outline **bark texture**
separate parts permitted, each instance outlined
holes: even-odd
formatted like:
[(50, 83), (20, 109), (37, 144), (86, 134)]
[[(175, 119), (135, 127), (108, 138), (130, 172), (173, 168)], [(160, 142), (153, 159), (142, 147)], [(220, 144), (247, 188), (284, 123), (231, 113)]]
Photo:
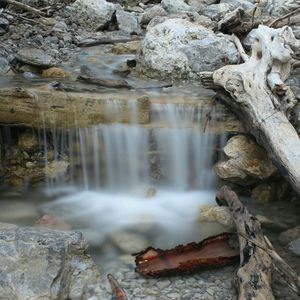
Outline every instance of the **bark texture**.
[(240, 266), (237, 273), (237, 284), (239, 292), (239, 299), (242, 300), (248, 299), (255, 300), (273, 300), (274, 298), (271, 286), (272, 261), (267, 252), (257, 246), (252, 242), (249, 241), (250, 239), (267, 248), (264, 237), (262, 233), (259, 221), (249, 213), (247, 209), (240, 201), (237, 195), (229, 187), (223, 186), (217, 194), (217, 202), (221, 205), (227, 205), (231, 211), (239, 234), (240, 256)]

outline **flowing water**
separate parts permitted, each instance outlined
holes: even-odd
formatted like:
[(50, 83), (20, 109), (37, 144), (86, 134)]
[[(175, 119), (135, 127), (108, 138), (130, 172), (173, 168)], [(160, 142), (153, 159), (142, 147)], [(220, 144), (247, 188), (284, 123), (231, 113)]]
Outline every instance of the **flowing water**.
[[(53, 130), (51, 134), (43, 135), (43, 145), (53, 144), (57, 162), (62, 157), (69, 157), (69, 177), (60, 174), (47, 180), (47, 192), (55, 196), (56, 200), (43, 206), (43, 212), (54, 214), (62, 218), (68, 223), (84, 232), (87, 238), (94, 244), (100, 243), (111, 233), (118, 230), (127, 230), (134, 231), (141, 226), (148, 226), (150, 232), (155, 230), (156, 237), (152, 242), (162, 247), (174, 245), (179, 242), (187, 242), (192, 239), (200, 239), (207, 229), (199, 230), (197, 218), (199, 209), (201, 205), (214, 203), (216, 179), (212, 166), (226, 138), (225, 134), (217, 135), (209, 130), (216, 118), (221, 112), (212, 106), (175, 104), (168, 103), (152, 104), (151, 113), (151, 122), (156, 126), (143, 126), (138, 123), (138, 112), (135, 100), (129, 100), (130, 116), (130, 124), (105, 124), (84, 128), (77, 128), (66, 131)], [(108, 101), (107, 106), (107, 113), (117, 113), (121, 106), (117, 101)], [(46, 171), (48, 162), (46, 150), (45, 152)], [(67, 193), (59, 196), (67, 188)]]

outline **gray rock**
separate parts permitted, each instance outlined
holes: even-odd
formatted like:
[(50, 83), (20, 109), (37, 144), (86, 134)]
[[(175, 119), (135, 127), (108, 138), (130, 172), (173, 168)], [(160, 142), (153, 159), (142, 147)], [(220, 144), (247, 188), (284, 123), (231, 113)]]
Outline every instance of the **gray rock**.
[(192, 7), (185, 3), (184, 0), (162, 0), (161, 3), (162, 7), (167, 11), (170, 12), (187, 11), (191, 11), (192, 9)]
[(34, 48), (27, 47), (19, 50), (15, 56), (16, 59), (22, 63), (42, 68), (48, 68), (55, 65), (53, 58), (45, 53), (43, 50)]
[(58, 22), (53, 26), (52, 31), (57, 32), (66, 32), (68, 31), (68, 27), (66, 23), (64, 21), (60, 21)]
[(149, 77), (156, 78), (197, 79), (197, 72), (204, 71), (212, 71), (227, 64), (239, 63), (239, 55), (233, 43), (224, 35), (217, 35), (200, 25), (181, 19), (175, 18), (167, 20), (152, 27), (148, 26), (148, 30), (144, 39), (137, 57), (138, 61), (138, 70), (142, 73)]
[(118, 10), (116, 13), (116, 17), (119, 29), (124, 32), (131, 34), (135, 33), (136, 34), (140, 33), (141, 29), (139, 24), (138, 22), (138, 18), (132, 13), (126, 12), (122, 10)]
[(267, 156), (266, 152), (247, 136), (238, 135), (231, 138), (227, 143), (223, 150), (227, 158), (219, 162), (213, 167), (218, 176), (223, 179), (232, 182), (245, 185), (249, 185), (260, 180), (268, 178), (274, 174), (277, 170), (271, 161)]
[(218, 4), (213, 4), (208, 6), (204, 6), (200, 11), (199, 13), (202, 15), (206, 16), (215, 21), (219, 21), (222, 18), (229, 12), (233, 9), (231, 7), (229, 4), (225, 3), (222, 3)]
[(297, 239), (292, 241), (289, 245), (289, 249), (295, 254), (299, 256), (300, 256), (300, 238)]
[(86, 254), (87, 244), (80, 232), (67, 232), (45, 229), (29, 228), (31, 227), (23, 228), (8, 224), (0, 223), (0, 262), (3, 271), (0, 274), (0, 298), (6, 300), (25, 299), (23, 300), (58, 299), (70, 299), (74, 300), (87, 299), (101, 299), (101, 292), (99, 286), (99, 273), (90, 257)]
[(10, 68), (8, 60), (4, 57), (1, 57), (0, 55), (0, 75), (4, 75), (8, 72)]
[(267, 14), (277, 18), (282, 16), (300, 7), (300, 1), (298, 0), (264, 0), (263, 3), (265, 3), (264, 8)]
[(148, 9), (141, 15), (140, 19), (140, 23), (144, 25), (149, 23), (154, 17), (161, 16), (166, 16), (167, 14), (163, 7), (160, 5), (154, 5), (154, 6)]
[(107, 25), (111, 20), (114, 13), (116, 9), (114, 4), (103, 0), (76, 0), (70, 7), (70, 20), (75, 23), (89, 29), (100, 29)]

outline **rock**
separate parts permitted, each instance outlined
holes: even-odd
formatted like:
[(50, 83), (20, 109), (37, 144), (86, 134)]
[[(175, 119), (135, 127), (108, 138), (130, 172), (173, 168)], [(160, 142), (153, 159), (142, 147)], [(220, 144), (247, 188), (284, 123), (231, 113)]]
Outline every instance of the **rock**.
[(259, 147), (255, 142), (248, 137), (243, 135), (238, 135), (231, 138), (227, 143), (223, 150), (227, 158), (219, 162), (213, 167), (218, 176), (223, 179), (235, 183), (245, 185), (249, 185), (260, 180), (268, 178), (276, 173), (277, 169), (276, 168), (268, 157), (263, 148)]
[(66, 174), (69, 166), (69, 162), (62, 160), (58, 160), (60, 161), (52, 161), (48, 163), (47, 167), (45, 167), (45, 174), (50, 178), (56, 178), (61, 174)]
[(258, 202), (263, 203), (267, 203), (275, 200), (275, 194), (274, 187), (270, 184), (265, 183), (257, 186), (252, 190), (251, 194), (251, 198), (255, 199)]
[(24, 132), (19, 136), (18, 143), (18, 147), (22, 150), (28, 151), (31, 152), (38, 149), (39, 147), (39, 141), (37, 137), (34, 133), (30, 132)]
[(281, 233), (279, 236), (279, 240), (282, 245), (287, 245), (294, 240), (295, 240), (300, 238), (300, 225), (297, 225), (299, 226), (290, 229)]
[(52, 66), (54, 66), (55, 62), (54, 62), (53, 58), (46, 54), (43, 50), (35, 48), (26, 47), (19, 50), (15, 56), (16, 59), (22, 63), (34, 66), (41, 68), (48, 68)]
[(155, 196), (157, 192), (157, 190), (153, 187), (149, 187), (146, 192), (146, 198), (151, 198)]
[(4, 75), (10, 70), (10, 66), (8, 60), (4, 57), (0, 56), (0, 75)]
[(39, 215), (37, 209), (33, 204), (20, 201), (13, 200), (9, 200), (1, 201), (0, 203), (1, 207), (0, 214), (0, 222), (10, 222), (16, 224), (32, 224), (32, 221), (36, 219)]
[(289, 250), (293, 252), (295, 254), (299, 256), (300, 256), (300, 238), (299, 238), (295, 240), (294, 239), (291, 243), (290, 241), (289, 248)]
[(288, 0), (290, 1), (284, 0), (264, 0), (265, 4), (264, 8), (268, 15), (272, 16), (274, 18), (278, 18), (298, 8), (299, 8), (299, 0)]
[(119, 29), (124, 32), (131, 34), (139, 34), (141, 30), (140, 26), (138, 22), (138, 18), (132, 13), (126, 12), (122, 10), (117, 10), (116, 15), (116, 17)]
[(240, 57), (233, 43), (226, 36), (221, 34), (217, 35), (200, 25), (192, 23), (186, 20), (176, 18), (174, 19), (169, 19), (161, 23), (149, 28), (143, 41), (137, 58), (138, 62), (137, 68), (142, 73), (149, 77), (167, 79), (196, 79), (199, 71), (213, 71), (225, 65), (230, 64), (239, 63)]
[(112, 49), (112, 53), (117, 55), (128, 54), (135, 54), (139, 48), (141, 44), (141, 41), (131, 41), (133, 42), (119, 43), (115, 44), (115, 45)]
[(5, 272), (0, 272), (0, 279), (1, 283), (0, 290), (1, 298), (6, 300), (25, 299), (35, 300), (42, 299), (68, 299), (72, 300), (87, 299), (101, 299), (101, 292), (99, 286), (99, 273), (94, 263), (88, 254), (86, 254), (88, 245), (80, 232), (66, 232), (47, 229), (43, 229), (27, 227), (23, 228), (8, 224), (0, 223), (0, 260), (1, 266), (5, 266)]
[(110, 239), (119, 249), (125, 253), (135, 253), (139, 252), (149, 246), (149, 242), (143, 237), (143, 235), (131, 232), (121, 231), (119, 232), (115, 232), (110, 235)]
[(161, 5), (166, 11), (170, 12), (187, 11), (191, 11), (192, 9), (189, 5), (184, 2), (184, 0), (163, 0), (161, 1)]
[(232, 11), (232, 9), (230, 5), (226, 3), (221, 3), (219, 4), (213, 4), (208, 6), (204, 6), (199, 12), (199, 14), (203, 15), (207, 17), (208, 17), (214, 21), (218, 21), (224, 17), (228, 12)]
[(42, 217), (37, 220), (34, 224), (34, 227), (45, 228), (53, 229), (58, 230), (62, 230), (64, 231), (71, 230), (71, 226), (65, 222), (60, 218), (54, 215), (43, 215)]
[(70, 20), (75, 23), (89, 29), (100, 30), (109, 24), (116, 9), (114, 4), (103, 0), (76, 0), (70, 7)]
[(146, 25), (147, 24), (155, 17), (162, 16), (166, 16), (167, 14), (163, 7), (160, 5), (154, 5), (153, 7), (149, 8), (142, 14), (140, 18), (140, 22), (142, 25)]
[(199, 220), (202, 221), (216, 222), (220, 223), (220, 224), (228, 227), (232, 227), (234, 226), (234, 222), (232, 216), (232, 215), (228, 207), (207, 205), (205, 205), (200, 207), (199, 214)]
[(62, 68), (52, 67), (53, 68), (46, 69), (42, 71), (42, 75), (43, 77), (54, 78), (64, 78), (69, 76), (69, 74), (64, 70)]
[(7, 31), (8, 33), (9, 27), (9, 21), (7, 19), (0, 17), (0, 36), (6, 33)]
[(263, 183), (256, 186), (251, 192), (251, 197), (257, 201), (258, 202), (262, 203), (266, 203), (279, 200), (283, 201), (290, 197), (290, 192), (291, 190), (289, 184), (284, 181), (280, 182), (276, 181), (276, 182), (267, 183)]
[(243, 0), (221, 0), (220, 3), (223, 4), (229, 4), (231, 8), (231, 11), (234, 10), (239, 7), (242, 7), (245, 12), (248, 13), (253, 13), (253, 9), (256, 7), (255, 17), (256, 16), (257, 16), (259, 12), (260, 8), (251, 1)]
[(58, 22), (53, 26), (52, 31), (57, 32), (63, 33), (68, 31), (68, 27), (66, 23), (64, 21), (60, 21)]

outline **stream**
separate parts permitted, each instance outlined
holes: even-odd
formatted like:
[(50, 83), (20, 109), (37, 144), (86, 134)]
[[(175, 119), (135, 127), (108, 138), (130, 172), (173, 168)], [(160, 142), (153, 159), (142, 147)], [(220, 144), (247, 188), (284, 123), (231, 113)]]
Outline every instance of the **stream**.
[[(82, 128), (77, 126), (66, 130), (54, 128), (50, 131), (43, 129), (34, 129), (30, 130), (39, 138), (39, 151), (43, 154), (42, 161), (48, 173), (50, 155), (57, 163), (68, 157), (68, 174), (58, 172), (55, 176), (46, 177), (45, 182), (34, 187), (26, 186), (22, 189), (2, 188), (0, 192), (1, 204), (0, 221), (24, 225), (32, 225), (41, 215), (48, 214), (57, 216), (73, 228), (81, 231), (89, 242), (92, 255), (100, 269), (101, 274), (114, 273), (122, 282), (124, 287), (134, 299), (234, 299), (235, 295), (232, 291), (231, 278), (235, 267), (227, 267), (221, 270), (204, 272), (191, 278), (187, 276), (161, 280), (159, 284), (153, 280), (146, 281), (134, 273), (132, 253), (140, 251), (149, 246), (168, 248), (192, 241), (199, 241), (209, 236), (231, 230), (217, 222), (200, 221), (199, 216), (200, 208), (205, 205), (215, 205), (215, 195), (220, 183), (213, 170), (214, 163), (223, 157), (222, 150), (228, 138), (228, 133), (221, 128), (226, 117), (226, 112), (208, 101), (204, 106), (202, 101), (213, 98), (214, 94), (194, 84), (185, 83), (168, 88), (154, 88), (162, 82), (137, 77), (133, 74), (126, 79), (133, 87), (153, 87), (142, 91), (117, 91), (127, 98), (131, 121), (127, 124), (120, 123), (100, 124)], [(62, 82), (66, 85), (77, 85), (73, 78), (81, 72), (83, 65), (96, 77), (107, 79), (122, 79), (122, 76), (114, 74), (113, 70), (119, 70), (133, 55), (124, 55), (116, 56), (109, 54), (109, 46), (81, 49), (77, 59), (64, 66), (72, 75)], [(254, 202), (249, 198), (243, 198), (251, 212), (257, 213), (268, 219), (265, 229), (280, 252), (285, 253), (284, 249), (278, 242), (278, 233), (299, 224), (299, 207), (290, 202), (275, 202), (262, 205)], [(24, 74), (0, 79), (0, 86), (21, 86), (50, 84), (53, 80)], [(146, 125), (139, 124), (137, 114), (137, 97), (142, 94), (149, 96), (151, 103), (151, 123)], [(107, 104), (107, 114), (122, 114), (122, 107), (117, 100), (111, 99)], [(300, 262), (299, 257), (284, 253), (290, 263), (300, 270)], [(11, 133), (9, 127), (1, 131), (3, 142), (9, 147)], [(103, 287), (105, 294), (104, 299), (110, 299), (109, 288), (103, 279)], [(209, 287), (217, 289), (215, 293), (209, 294)], [(282, 287), (276, 292), (284, 294), (286, 290)], [(281, 299), (294, 299), (283, 295)], [(207, 291), (201, 296), (204, 287)], [(180, 98), (181, 102), (173, 101)], [(49, 154), (49, 144), (52, 148)]]

